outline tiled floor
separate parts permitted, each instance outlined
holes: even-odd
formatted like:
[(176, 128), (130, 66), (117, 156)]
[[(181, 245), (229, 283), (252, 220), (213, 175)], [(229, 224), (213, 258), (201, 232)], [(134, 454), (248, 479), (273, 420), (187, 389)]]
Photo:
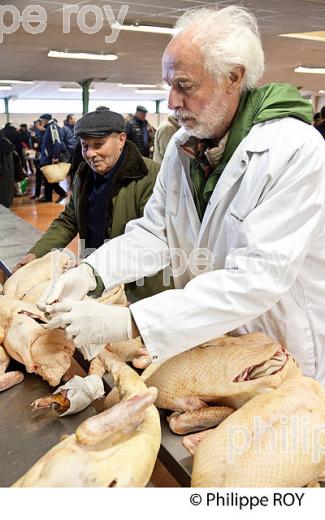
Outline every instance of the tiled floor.
[[(41, 231), (45, 231), (51, 223), (64, 209), (65, 204), (70, 199), (66, 198), (65, 200), (58, 204), (54, 202), (50, 203), (43, 203), (30, 199), (30, 197), (33, 193), (34, 189), (34, 176), (28, 178), (28, 187), (27, 194), (23, 196), (15, 198), (12, 206), (10, 209), (37, 229)], [(77, 251), (77, 238), (71, 242), (69, 247), (75, 254)], [(62, 187), (68, 192), (68, 182), (63, 180)], [(53, 195), (53, 201), (57, 198), (56, 194)]]

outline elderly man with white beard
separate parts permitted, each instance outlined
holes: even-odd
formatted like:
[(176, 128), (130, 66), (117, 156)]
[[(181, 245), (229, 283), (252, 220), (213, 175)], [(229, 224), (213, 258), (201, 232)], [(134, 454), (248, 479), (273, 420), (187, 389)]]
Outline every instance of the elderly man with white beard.
[[(88, 262), (63, 274), (40, 305), (53, 314), (49, 327), (64, 327), (76, 345), (111, 342), (141, 335), (147, 350), (147, 361), (159, 362), (225, 333), (238, 334), (259, 330), (285, 345), (296, 358), (304, 374), (315, 378), (325, 385), (325, 333), (322, 310), (325, 299), (325, 233), (324, 229), (325, 181), (325, 148), (322, 138), (312, 126), (312, 107), (295, 88), (285, 84), (270, 84), (256, 88), (264, 67), (264, 56), (255, 17), (242, 7), (232, 6), (220, 9), (213, 7), (188, 12), (177, 22), (178, 31), (167, 47), (163, 56), (163, 78), (170, 86), (169, 103), (182, 127), (170, 140), (152, 196), (146, 205), (143, 218), (128, 223), (125, 234), (108, 242), (87, 258)], [(95, 283), (107, 290), (119, 284), (153, 274), (169, 265), (174, 279), (175, 288), (135, 303), (127, 309), (80, 301)]]

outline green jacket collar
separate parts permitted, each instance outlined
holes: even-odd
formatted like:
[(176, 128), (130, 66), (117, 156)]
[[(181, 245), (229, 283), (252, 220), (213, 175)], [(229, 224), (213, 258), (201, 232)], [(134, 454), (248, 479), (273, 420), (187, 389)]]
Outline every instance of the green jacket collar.
[(275, 119), (287, 117), (293, 117), (301, 120), (311, 125), (313, 114), (312, 105), (301, 96), (297, 88), (287, 84), (281, 84), (271, 83), (261, 87), (253, 89), (243, 94), (230, 129), (230, 133), (220, 167), (223, 169), (239, 144), (249, 132), (252, 127), (256, 124)]
[[(146, 165), (143, 159), (136, 146), (132, 142), (127, 140), (125, 144), (127, 149), (125, 159), (115, 177), (115, 183), (119, 178), (119, 183), (125, 184), (141, 178), (148, 174), (148, 170)], [(91, 171), (91, 167), (83, 160), (78, 169), (77, 173), (79, 177), (82, 185), (88, 175)]]
[[(107, 226), (109, 227), (111, 223), (113, 210), (113, 198), (117, 196), (122, 187), (129, 185), (132, 182), (140, 179), (148, 175), (148, 169), (142, 157), (134, 143), (126, 141), (127, 152), (124, 161), (119, 169), (114, 176), (111, 189), (108, 195), (107, 203), (106, 216)], [(77, 174), (80, 180), (80, 189), (78, 190), (77, 203), (78, 208), (77, 213), (77, 219), (80, 237), (83, 238), (86, 236), (86, 219), (88, 200), (88, 196), (90, 184), (92, 182), (91, 169), (87, 163), (83, 161), (78, 169)]]

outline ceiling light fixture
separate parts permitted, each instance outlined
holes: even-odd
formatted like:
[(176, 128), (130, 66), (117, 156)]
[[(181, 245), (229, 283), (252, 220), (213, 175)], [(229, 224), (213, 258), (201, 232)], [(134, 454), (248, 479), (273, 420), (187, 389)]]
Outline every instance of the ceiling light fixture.
[(325, 67), (311, 67), (299, 66), (295, 68), (294, 71), (300, 73), (308, 73), (321, 74), (325, 74)]
[[(64, 87), (64, 86), (59, 88), (59, 91), (68, 92), (82, 92), (82, 88), (80, 87)], [(89, 87), (88, 92), (94, 92), (95, 90), (94, 88), (90, 88)]]
[(166, 34), (173, 35), (177, 33), (178, 31), (177, 29), (170, 27), (153, 26), (149, 25), (134, 25), (132, 24), (130, 25), (115, 23), (111, 27), (121, 30), (139, 32), (155, 33), (162, 34)]
[(322, 89), (318, 91), (320, 95), (321, 94), (325, 94), (325, 90)]
[(312, 32), (291, 33), (284, 34), (286, 33), (281, 34), (277, 35), (281, 37), (292, 38), (293, 38), (305, 40), (309, 40), (323, 42), (325, 41), (325, 31), (314, 31)]
[(11, 84), (34, 84), (34, 81), (16, 80), (0, 80), (0, 83)]
[(136, 88), (135, 93), (146, 94), (165, 94), (165, 95), (167, 94), (166, 90), (160, 89), (137, 89)]
[(97, 54), (82, 52), (68, 52), (58, 51), (48, 50), (48, 57), (57, 58), (75, 59), (90, 60), (115, 61), (119, 57), (115, 54)]
[(9, 85), (0, 85), (0, 90), (12, 90), (12, 87)]
[(119, 87), (134, 88), (154, 88), (158, 85), (156, 84), (130, 84), (132, 83), (127, 84), (119, 83)]

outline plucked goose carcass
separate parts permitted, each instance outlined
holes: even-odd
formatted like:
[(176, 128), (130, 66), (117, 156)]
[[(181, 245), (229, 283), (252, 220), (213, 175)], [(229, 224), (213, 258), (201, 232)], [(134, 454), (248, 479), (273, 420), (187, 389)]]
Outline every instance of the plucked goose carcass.
[(70, 256), (66, 253), (55, 250), (38, 259), (32, 261), (22, 267), (11, 276), (4, 284), (4, 295), (20, 300), (25, 300), (31, 303), (37, 303), (47, 286), (50, 280), (57, 277), (74, 264)]
[(302, 375), (290, 353), (283, 347), (261, 332), (256, 332), (236, 337), (221, 337), (177, 355), (158, 365), (151, 365), (143, 372), (142, 377), (148, 386), (155, 386), (158, 390), (157, 407), (176, 412), (169, 418), (169, 425), (175, 433), (186, 433), (210, 428), (218, 424), (236, 409), (258, 394), (268, 392), (280, 386), (286, 379)]
[[(74, 265), (74, 263), (69, 254), (55, 250), (40, 258), (28, 263), (13, 274), (6, 282), (3, 289), (6, 296), (32, 304), (37, 304), (46, 290), (50, 287), (52, 278), (58, 277), (61, 273)], [(142, 346), (140, 338), (126, 341), (111, 344), (111, 349), (119, 356), (121, 360), (130, 361), (137, 357)], [(123, 285), (119, 285), (97, 298), (98, 303), (108, 304), (127, 305), (127, 299), (125, 294)], [(90, 299), (87, 295), (84, 299)]]
[(157, 394), (156, 389), (147, 387), (138, 375), (106, 349), (99, 356), (106, 370), (111, 372), (122, 399), (117, 405), (83, 422), (78, 428), (75, 434), (71, 435), (54, 447), (46, 454), (22, 477), (13, 485), (17, 487), (134, 487), (145, 486), (150, 479), (159, 449), (161, 437), (159, 413), (153, 404)]
[(289, 487), (304, 486), (315, 480), (325, 478), (325, 390), (318, 382), (306, 377), (298, 377), (284, 382), (278, 389), (256, 396), (229, 417), (215, 429), (190, 436), (200, 435), (202, 438), (195, 449), (192, 477), (192, 487)]
[[(52, 256), (46, 255), (47, 258), (36, 260), (18, 270), (12, 277), (7, 280), (5, 287), (7, 293), (13, 293), (26, 299), (21, 300), (7, 296), (0, 296), (0, 325), (5, 336), (3, 344), (9, 356), (25, 365), (28, 372), (37, 373), (52, 386), (58, 385), (62, 377), (67, 371), (71, 364), (71, 360), (74, 350), (74, 343), (65, 337), (65, 331), (61, 329), (49, 330), (43, 327), (46, 322), (44, 315), (34, 304), (28, 302), (26, 296), (30, 295), (29, 291), (34, 291), (33, 285), (39, 280), (41, 285), (51, 282), (43, 280), (51, 275), (51, 263), (61, 265), (64, 260), (54, 252)], [(124, 287), (120, 285), (105, 293), (97, 300), (101, 303), (127, 305)], [(138, 347), (138, 341), (131, 340), (122, 345), (116, 344), (111, 346), (118, 353), (125, 352), (125, 357), (129, 358)], [(26, 284), (25, 278), (21, 276), (22, 271), (33, 264), (34, 266), (28, 278), (33, 278), (33, 282)]]
[[(6, 282), (3, 288), (4, 294), (16, 300), (21, 300), (27, 303), (33, 304), (37, 304), (46, 290), (50, 287), (51, 280), (59, 275), (64, 271), (73, 266), (73, 261), (67, 253), (56, 250), (40, 258), (28, 263), (13, 274)], [(119, 356), (121, 360), (130, 361), (138, 355), (138, 350), (142, 347), (140, 338), (126, 341), (111, 344), (111, 349)], [(127, 305), (127, 299), (125, 294), (123, 285), (119, 285), (97, 298), (98, 303), (108, 304)], [(90, 299), (87, 295), (84, 299)]]
[(58, 385), (62, 377), (67, 371), (71, 364), (71, 360), (74, 350), (74, 346), (72, 342), (66, 339), (64, 331), (60, 329), (54, 330), (48, 330), (44, 328), (45, 321), (43, 313), (34, 305), (5, 296), (0, 296), (0, 329), (2, 329), (4, 337), (3, 345), (8, 355), (17, 361), (25, 365), (27, 372), (38, 374), (52, 386)]

